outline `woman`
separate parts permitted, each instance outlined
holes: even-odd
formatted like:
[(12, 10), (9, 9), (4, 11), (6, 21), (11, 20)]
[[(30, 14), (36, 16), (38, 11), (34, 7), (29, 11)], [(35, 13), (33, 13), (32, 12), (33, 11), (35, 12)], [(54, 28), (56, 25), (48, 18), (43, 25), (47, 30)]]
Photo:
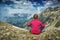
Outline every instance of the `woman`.
[(29, 23), (28, 21), (27, 26), (31, 26), (31, 28), (30, 32), (33, 34), (40, 34), (41, 33), (41, 29), (40, 31), (41, 27), (44, 28), (46, 24), (43, 24), (38, 18), (38, 14), (34, 14), (33, 18)]

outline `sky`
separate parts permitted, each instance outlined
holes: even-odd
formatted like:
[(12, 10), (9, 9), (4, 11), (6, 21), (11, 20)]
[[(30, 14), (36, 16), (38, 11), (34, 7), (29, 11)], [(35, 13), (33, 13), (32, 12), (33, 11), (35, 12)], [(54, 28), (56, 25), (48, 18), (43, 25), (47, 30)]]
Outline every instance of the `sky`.
[[(60, 0), (9, 0), (11, 1), (5, 0), (0, 0), (0, 12), (1, 16), (12, 16), (14, 14), (20, 13), (21, 15), (22, 13), (25, 14), (23, 13), (32, 14), (29, 18), (30, 18), (35, 14), (37, 13), (38, 14), (42, 12), (47, 8), (49, 7), (53, 7), (60, 6)], [(6, 15), (4, 15), (4, 14), (5, 14)]]

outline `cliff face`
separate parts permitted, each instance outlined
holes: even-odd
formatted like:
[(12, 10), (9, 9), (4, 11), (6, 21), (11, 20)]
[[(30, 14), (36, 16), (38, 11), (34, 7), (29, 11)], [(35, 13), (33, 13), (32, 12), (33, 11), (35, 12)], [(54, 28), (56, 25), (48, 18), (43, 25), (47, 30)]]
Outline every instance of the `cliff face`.
[[(39, 18), (42, 22), (46, 23), (44, 22), (47, 22), (51, 25), (49, 26), (53, 25), (55, 26), (58, 21), (60, 20), (60, 7), (58, 7), (52, 8), (51, 7), (47, 8), (44, 12), (41, 13)], [(55, 24), (55, 25), (54, 25), (54, 24)]]
[(43, 12), (40, 14), (38, 15), (40, 16), (39, 19), (44, 23), (48, 22), (48, 24), (43, 31), (47, 31), (47, 30), (55, 28), (59, 28), (60, 31), (60, 7), (56, 7), (52, 8), (50, 7), (48, 8)]

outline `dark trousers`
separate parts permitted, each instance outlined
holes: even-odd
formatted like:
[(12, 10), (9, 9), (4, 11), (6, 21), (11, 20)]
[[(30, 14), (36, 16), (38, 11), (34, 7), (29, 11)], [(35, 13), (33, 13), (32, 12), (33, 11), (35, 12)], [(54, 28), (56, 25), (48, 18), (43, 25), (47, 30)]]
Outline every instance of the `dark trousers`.
[(44, 28), (45, 27), (40, 27), (41, 33), (42, 31)]

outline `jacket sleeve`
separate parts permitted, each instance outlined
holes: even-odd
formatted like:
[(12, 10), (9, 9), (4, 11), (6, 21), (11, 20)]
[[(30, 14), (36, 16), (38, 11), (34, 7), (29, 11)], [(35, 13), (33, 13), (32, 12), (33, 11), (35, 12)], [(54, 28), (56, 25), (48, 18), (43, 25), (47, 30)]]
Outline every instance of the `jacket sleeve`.
[(45, 24), (41, 22), (40, 21), (40, 25), (43, 27), (45, 27), (46, 24)]
[(27, 23), (27, 26), (31, 26), (32, 22), (33, 21), (31, 21)]

